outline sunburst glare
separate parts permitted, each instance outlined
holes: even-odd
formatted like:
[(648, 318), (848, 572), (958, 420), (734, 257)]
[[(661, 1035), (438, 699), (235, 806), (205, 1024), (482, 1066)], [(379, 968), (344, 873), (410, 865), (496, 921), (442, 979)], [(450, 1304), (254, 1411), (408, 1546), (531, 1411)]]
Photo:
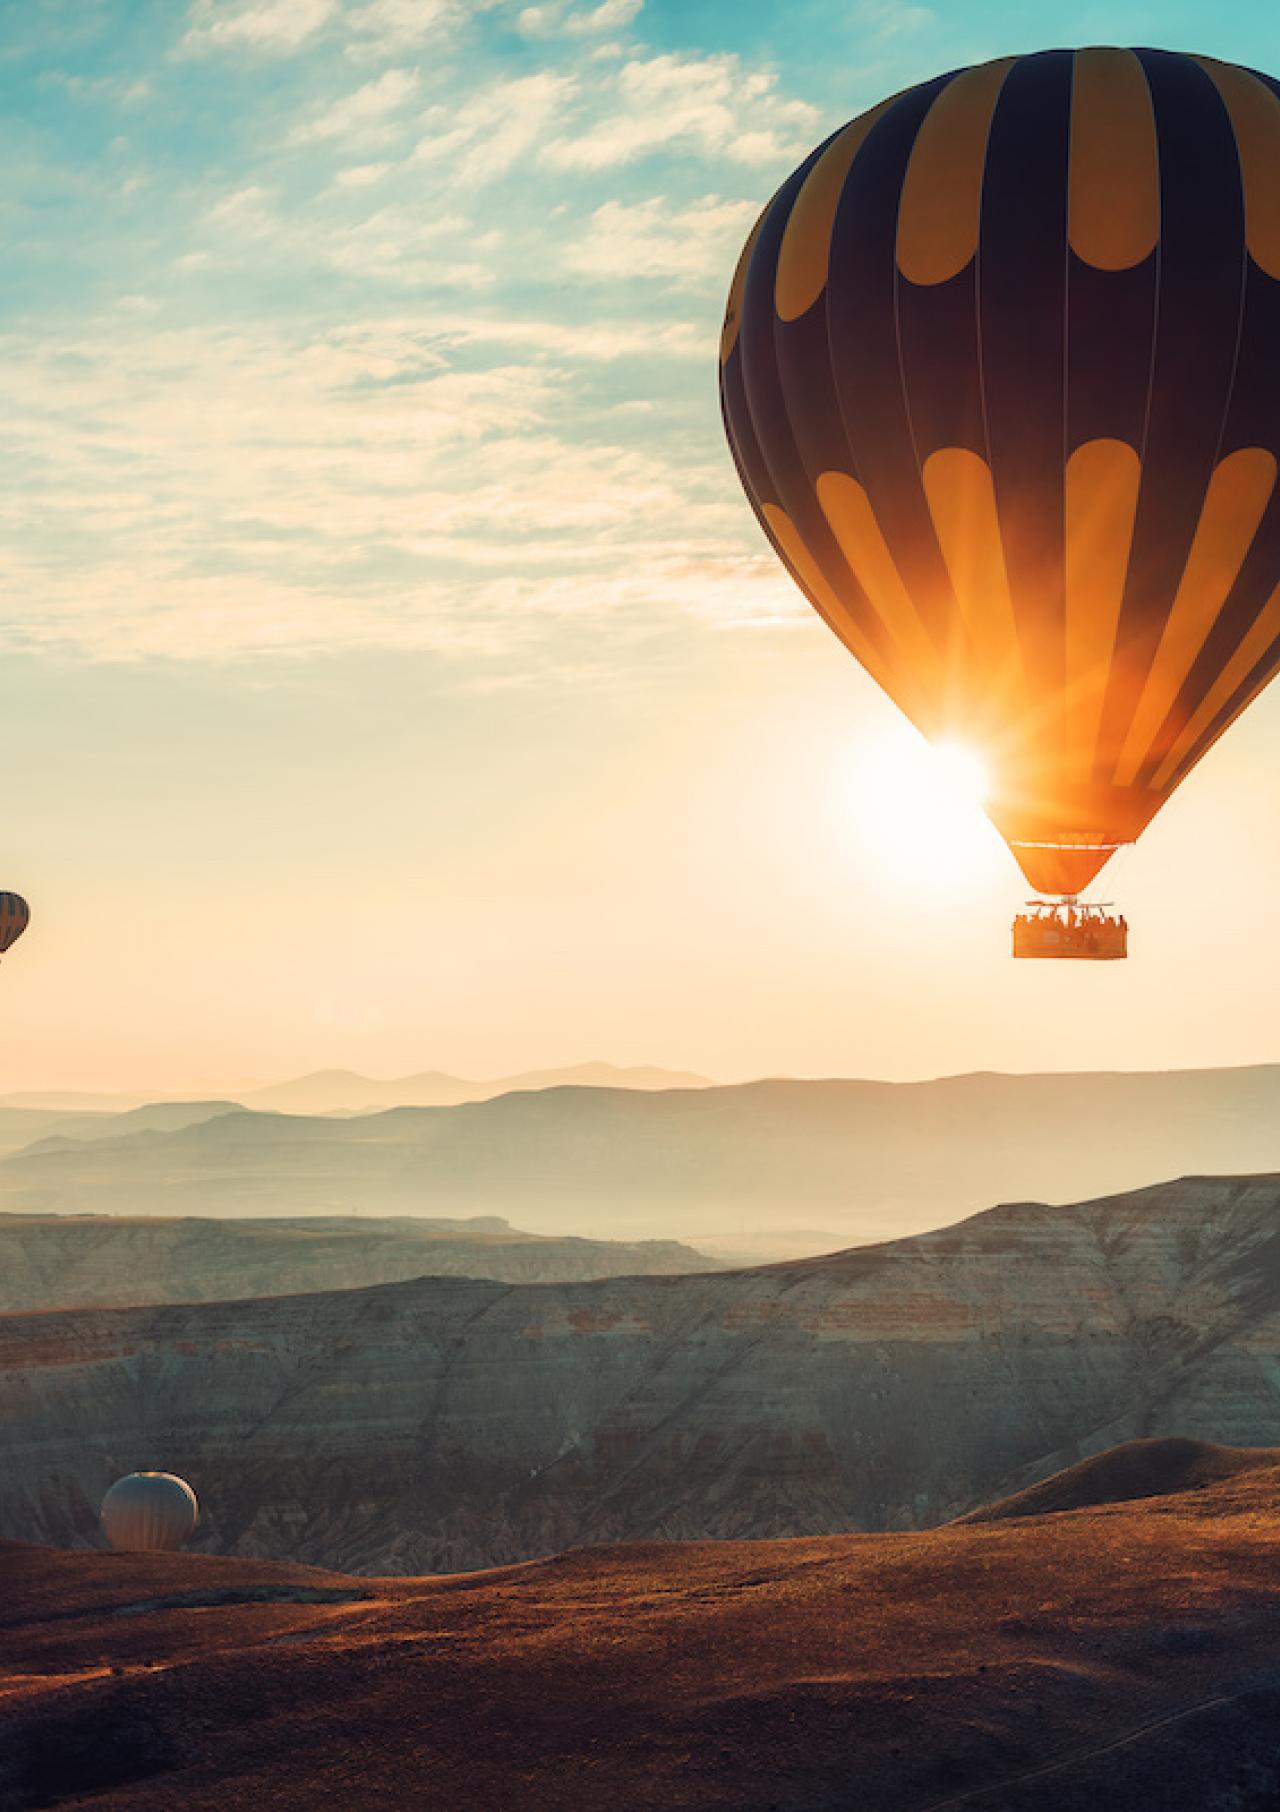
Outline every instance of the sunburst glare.
[(953, 891), (958, 885), (974, 884), (989, 872), (1000, 854), (999, 838), (981, 809), (988, 793), (988, 774), (982, 758), (972, 749), (952, 742), (932, 746), (906, 724), (882, 733), (862, 749), (852, 771), (851, 801), (859, 831), (885, 873), (924, 889)]

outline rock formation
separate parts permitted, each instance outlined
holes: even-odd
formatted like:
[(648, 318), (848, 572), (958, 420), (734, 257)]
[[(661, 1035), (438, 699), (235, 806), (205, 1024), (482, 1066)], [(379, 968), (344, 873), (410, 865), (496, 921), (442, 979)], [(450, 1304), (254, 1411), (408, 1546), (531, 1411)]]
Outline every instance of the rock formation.
[(201, 1301), (361, 1287), (426, 1275), (481, 1277), (510, 1282), (572, 1281), (622, 1275), (718, 1269), (715, 1261), (676, 1241), (617, 1242), (545, 1237), (515, 1229), (498, 1216), (466, 1220), (386, 1219), (335, 1216), (229, 1220), (135, 1216), (25, 1216), (0, 1213), (0, 1314), (31, 1309)]
[(927, 1235), (813, 1260), (732, 1273), (525, 1286), (435, 1278), (359, 1291), (240, 1302), (0, 1318), (0, 1536), (76, 1544), (95, 1540), (93, 1516), (105, 1485), (125, 1471), (158, 1466), (190, 1479), (205, 1510), (197, 1545), (225, 1553), (286, 1557), (358, 1571), (441, 1571), (522, 1559), (583, 1542), (913, 1529), (954, 1517), (1123, 1439), (1166, 1434), (1252, 1446), (1280, 1442), (1280, 1178), (1190, 1179), (1072, 1208), (1010, 1205)]

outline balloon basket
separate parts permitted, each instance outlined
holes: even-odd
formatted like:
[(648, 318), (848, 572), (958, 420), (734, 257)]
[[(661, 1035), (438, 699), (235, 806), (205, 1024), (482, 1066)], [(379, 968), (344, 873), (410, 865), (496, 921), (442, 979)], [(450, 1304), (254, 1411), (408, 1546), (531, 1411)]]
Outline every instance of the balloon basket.
[(1028, 900), (1026, 910), (1015, 917), (1012, 928), (1012, 955), (1018, 959), (1113, 961), (1127, 958), (1128, 923), (1122, 914), (1117, 914), (1110, 903), (1083, 903), (1071, 895), (1057, 899)]

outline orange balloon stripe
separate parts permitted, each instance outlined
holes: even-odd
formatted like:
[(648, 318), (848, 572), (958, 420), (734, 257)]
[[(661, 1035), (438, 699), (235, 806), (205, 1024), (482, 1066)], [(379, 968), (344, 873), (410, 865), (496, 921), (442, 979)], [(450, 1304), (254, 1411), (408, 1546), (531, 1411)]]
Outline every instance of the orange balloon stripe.
[(1234, 584), (1275, 485), (1277, 462), (1271, 453), (1259, 448), (1246, 448), (1229, 456), (1214, 469), (1187, 564), (1114, 773), (1116, 785), (1129, 785), (1154, 751), (1157, 737)]
[(1163, 790), (1168, 786), (1188, 752), (1192, 750), (1234, 693), (1280, 637), (1280, 587), (1277, 587), (1237, 649), (1189, 720), (1152, 779), (1153, 788)]
[(918, 285), (932, 285), (947, 281), (974, 258), (978, 243), (983, 179), (991, 122), (1004, 78), (1017, 58), (1007, 58), (970, 69), (954, 78), (936, 97), (917, 136), (903, 184), (897, 230), (896, 261), (903, 276)]
[(962, 620), (975, 653), (977, 682), (996, 718), (1005, 724), (1024, 715), (1028, 707), (1028, 691), (1015, 613), (1006, 567), (992, 476), (989, 466), (976, 454), (964, 448), (942, 448), (925, 461), (922, 477), (929, 509)]
[(1088, 781), (1098, 755), (1098, 741), (1124, 592), (1142, 471), (1135, 449), (1119, 440), (1097, 439), (1077, 448), (1068, 461), (1065, 476), (1066, 552), (1066, 735), (1068, 772), (1078, 781)]
[(1247, 249), (1254, 260), (1271, 278), (1280, 278), (1280, 100), (1262, 83), (1245, 69), (1204, 58), (1196, 58), (1215, 84), (1228, 111), (1237, 142), (1245, 200)]
[(1137, 265), (1154, 250), (1160, 231), (1159, 167), (1155, 122), (1150, 90), (1142, 66), (1132, 51), (1119, 49), (1085, 49), (1076, 54), (1072, 98), (1069, 187), (1069, 243), (1079, 257), (1098, 269), (1116, 271)]
[(854, 161), (870, 131), (896, 99), (896, 95), (854, 121), (836, 137), (805, 180), (791, 208), (779, 253), (775, 281), (775, 307), (784, 322), (796, 319), (816, 303), (826, 285), (833, 228), (840, 197)]
[(819, 504), (854, 575), (906, 663), (919, 673), (922, 691), (931, 698), (942, 696), (942, 670), (939, 654), (903, 582), (863, 487), (846, 473), (833, 471), (820, 474), (816, 487)]

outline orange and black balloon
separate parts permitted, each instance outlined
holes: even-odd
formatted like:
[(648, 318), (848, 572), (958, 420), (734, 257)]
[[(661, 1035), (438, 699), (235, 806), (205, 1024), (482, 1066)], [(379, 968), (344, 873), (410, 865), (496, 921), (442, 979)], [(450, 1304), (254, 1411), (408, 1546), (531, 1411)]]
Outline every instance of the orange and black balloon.
[(0, 955), (7, 951), (23, 935), (29, 923), (30, 913), (27, 903), (21, 896), (10, 892), (0, 892)]
[(722, 343), (721, 390), (727, 433), (744, 487), (777, 554), (828, 625), (926, 736), (960, 740), (984, 754), (993, 780), (988, 810), (1034, 889), (1074, 895), (1142, 828), (1280, 666), (1280, 83), (1208, 57), (1104, 47), (1015, 57), (944, 75), (891, 98), (834, 134), (784, 184), (754, 227), (733, 282)]

